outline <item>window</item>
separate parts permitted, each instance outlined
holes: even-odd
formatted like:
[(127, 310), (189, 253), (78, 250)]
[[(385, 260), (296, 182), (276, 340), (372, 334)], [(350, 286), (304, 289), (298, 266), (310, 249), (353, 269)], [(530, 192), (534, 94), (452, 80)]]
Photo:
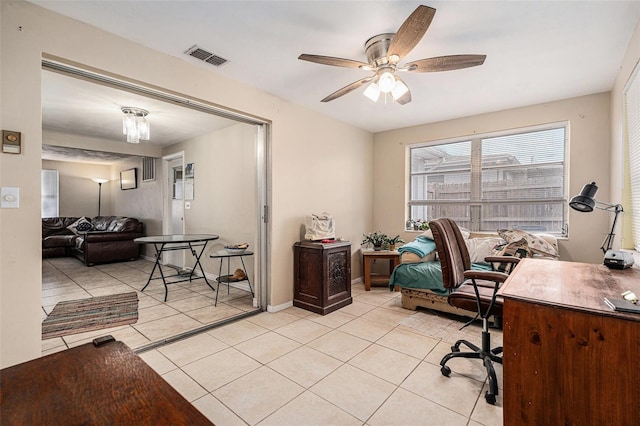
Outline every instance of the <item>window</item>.
[(625, 130), (629, 151), (629, 167), (630, 179), (631, 209), (624, 209), (630, 213), (632, 226), (634, 248), (640, 252), (640, 76), (640, 65), (636, 65), (635, 69), (624, 92), (625, 108)]
[(182, 166), (173, 168), (173, 179), (172, 184), (173, 188), (172, 199), (179, 200), (183, 198), (183, 175)]
[(469, 230), (494, 232), (498, 229), (505, 228), (566, 235), (567, 202), (566, 185), (565, 154), (567, 143), (567, 122), (538, 128), (524, 129), (507, 133), (480, 135), (464, 140), (441, 141), (434, 143), (410, 146), (410, 198), (408, 203), (411, 220), (428, 220), (447, 216)]
[(59, 217), (59, 181), (58, 170), (41, 170), (41, 218), (52, 217)]

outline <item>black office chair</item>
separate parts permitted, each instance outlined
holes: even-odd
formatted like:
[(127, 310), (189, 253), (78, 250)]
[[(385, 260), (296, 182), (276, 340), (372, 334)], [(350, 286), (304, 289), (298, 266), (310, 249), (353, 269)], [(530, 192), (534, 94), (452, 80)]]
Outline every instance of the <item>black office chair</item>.
[[(495, 404), (498, 387), (493, 361), (502, 364), (502, 347), (491, 348), (489, 326), (489, 319), (492, 315), (496, 318), (502, 318), (502, 298), (496, 295), (500, 285), (509, 275), (503, 272), (471, 270), (471, 265), (469, 253), (460, 229), (453, 220), (446, 218), (441, 218), (428, 222), (432, 231), (441, 266), (444, 286), (449, 290), (448, 303), (457, 308), (474, 312), (482, 319), (482, 343), (481, 347), (463, 339), (457, 341), (451, 348), (451, 353), (447, 354), (440, 362), (442, 375), (449, 377), (451, 370), (446, 364), (449, 360), (460, 357), (467, 358), (482, 359), (488, 374), (489, 388), (485, 395), (486, 401), (491, 404)], [(504, 256), (486, 258), (486, 262), (499, 262), (514, 265), (520, 260), (515, 257)], [(468, 352), (461, 352), (459, 347), (463, 344), (472, 350)], [(473, 320), (464, 325), (469, 325)]]

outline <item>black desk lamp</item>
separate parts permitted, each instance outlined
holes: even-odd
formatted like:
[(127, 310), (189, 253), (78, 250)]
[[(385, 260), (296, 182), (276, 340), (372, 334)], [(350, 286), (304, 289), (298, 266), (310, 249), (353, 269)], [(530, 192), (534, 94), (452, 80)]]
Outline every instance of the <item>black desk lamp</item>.
[(592, 183), (584, 185), (579, 195), (574, 196), (569, 203), (570, 207), (580, 212), (591, 212), (595, 208), (616, 213), (615, 214), (613, 222), (610, 232), (605, 239), (600, 249), (605, 253), (605, 265), (610, 267), (622, 269), (633, 265), (633, 257), (628, 253), (617, 251), (613, 251), (612, 248), (615, 233), (614, 233), (619, 214), (624, 211), (621, 204), (612, 204), (600, 202), (595, 200), (595, 195), (598, 190), (596, 183)]

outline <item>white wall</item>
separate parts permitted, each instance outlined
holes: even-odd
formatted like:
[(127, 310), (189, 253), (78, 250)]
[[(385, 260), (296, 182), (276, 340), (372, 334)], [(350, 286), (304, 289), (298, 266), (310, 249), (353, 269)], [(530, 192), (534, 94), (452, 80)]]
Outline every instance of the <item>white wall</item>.
[[(204, 270), (218, 275), (219, 261), (207, 257), (211, 252), (222, 250), (225, 245), (232, 244), (248, 243), (253, 251), (257, 248), (258, 220), (260, 214), (258, 208), (256, 157), (256, 127), (246, 124), (237, 124), (208, 134), (200, 136), (166, 148), (162, 154), (169, 155), (180, 151), (184, 152), (184, 164), (194, 163), (194, 199), (189, 201), (191, 208), (184, 211), (185, 233), (203, 233), (219, 235), (220, 239), (211, 242), (201, 260)], [(187, 265), (193, 266), (192, 257), (186, 256)], [(253, 266), (249, 272), (253, 274)]]
[[(156, 158), (156, 180), (142, 183), (142, 157), (137, 157), (131, 159), (118, 162), (110, 166), (110, 203), (112, 207), (110, 214), (120, 216), (133, 217), (143, 222), (145, 235), (155, 235), (162, 234), (162, 213), (163, 187), (164, 177), (162, 176), (160, 160)], [(120, 171), (137, 168), (137, 188), (126, 190), (120, 189)], [(154, 253), (153, 247), (145, 245), (141, 251), (142, 255), (153, 257)]]
[[(300, 226), (306, 214), (327, 210), (335, 216), (339, 235), (355, 242), (371, 228), (372, 216), (372, 134), (289, 103), (270, 95), (190, 64), (188, 58), (176, 58), (165, 55), (22, 1), (2, 1), (0, 12), (0, 90), (2, 95), (1, 118), (2, 128), (22, 132), (24, 149), (21, 155), (0, 155), (0, 178), (2, 185), (20, 187), (20, 209), (0, 209), (0, 368), (40, 356), (41, 314), (41, 229), (32, 225), (40, 222), (40, 181), (42, 136), (41, 119), (41, 61), (43, 55), (52, 56), (145, 83), (263, 118), (271, 122), (270, 162), (272, 171), (269, 192), (271, 206), (269, 276), (270, 283), (269, 304), (277, 307), (290, 303), (293, 293), (293, 245), (300, 237)], [(354, 276), (359, 276), (359, 260), (354, 269)], [(355, 244), (352, 248), (354, 262), (357, 258)], [(96, 142), (97, 150), (103, 144)]]
[[(110, 179), (110, 167), (105, 165), (62, 161), (42, 160), (42, 169), (59, 170), (59, 216), (65, 217), (78, 217), (82, 216), (91, 217), (98, 215), (99, 184), (90, 179), (95, 178)], [(101, 215), (111, 215), (110, 194), (111, 182), (102, 184), (101, 209)]]
[[(407, 174), (402, 172), (405, 168), (407, 146), (414, 143), (425, 142), (554, 122), (570, 121), (570, 145), (568, 161), (569, 171), (569, 195), (577, 194), (585, 183), (596, 181), (600, 187), (598, 198), (609, 200), (609, 136), (609, 93), (602, 93), (577, 98), (491, 113), (375, 134), (374, 151), (374, 227), (388, 234), (403, 234), (405, 240), (412, 240), (416, 235), (403, 232), (406, 217)], [(598, 210), (590, 214), (580, 213), (569, 209), (569, 238), (559, 241), (560, 255), (563, 260), (580, 261), (598, 263), (602, 262), (602, 253), (599, 248), (609, 229), (609, 214)]]

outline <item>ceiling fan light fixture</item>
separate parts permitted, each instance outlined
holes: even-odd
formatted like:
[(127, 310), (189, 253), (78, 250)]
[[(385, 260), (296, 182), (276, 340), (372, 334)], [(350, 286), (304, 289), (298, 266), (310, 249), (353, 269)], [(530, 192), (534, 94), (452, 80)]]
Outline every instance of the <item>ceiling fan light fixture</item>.
[(407, 93), (409, 89), (408, 88), (401, 80), (397, 79), (394, 87), (391, 92), (394, 100), (397, 100), (401, 97), (406, 93)]
[(375, 74), (356, 81), (338, 90), (321, 100), (321, 102), (329, 102), (355, 90), (373, 81), (367, 88), (365, 95), (375, 102), (379, 97), (381, 92), (385, 94), (385, 104), (387, 99), (386, 95), (390, 93), (394, 101), (403, 106), (412, 101), (411, 93), (406, 84), (396, 77), (396, 72), (414, 72), (421, 73), (447, 71), (483, 65), (486, 55), (467, 54), (442, 56), (422, 59), (401, 65), (400, 63), (418, 44), (431, 24), (435, 14), (436, 9), (420, 4), (401, 25), (395, 33), (382, 33), (369, 38), (365, 43), (365, 52), (367, 63), (356, 60), (320, 55), (301, 54), (298, 59), (325, 65), (349, 68), (354, 68), (366, 71), (373, 71)]
[(380, 90), (377, 83), (373, 82), (365, 89), (364, 94), (365, 96), (374, 102), (376, 102), (379, 98), (380, 94)]
[(378, 79), (378, 83), (380, 91), (384, 93), (388, 93), (392, 91), (396, 84), (396, 79), (392, 72), (388, 71), (383, 71)]
[(123, 132), (127, 137), (127, 143), (139, 143), (140, 140), (150, 140), (150, 127), (149, 123), (146, 119), (146, 117), (149, 113), (145, 110), (131, 107), (124, 107), (120, 109), (124, 115), (123, 118)]

